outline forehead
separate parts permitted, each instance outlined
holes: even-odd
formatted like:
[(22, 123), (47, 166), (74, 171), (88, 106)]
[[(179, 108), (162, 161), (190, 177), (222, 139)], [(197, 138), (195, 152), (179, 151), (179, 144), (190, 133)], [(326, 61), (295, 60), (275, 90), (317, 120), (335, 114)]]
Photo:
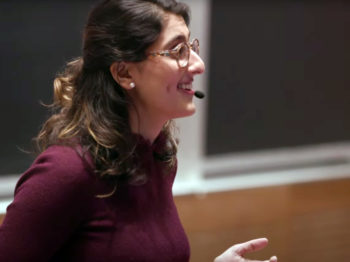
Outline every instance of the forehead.
[(181, 16), (170, 13), (165, 13), (164, 16), (163, 28), (156, 42), (152, 45), (152, 49), (155, 48), (159, 48), (161, 49), (167, 45), (168, 45), (173, 41), (179, 41), (179, 39), (184, 41), (188, 41), (190, 33), (188, 28), (184, 20)]

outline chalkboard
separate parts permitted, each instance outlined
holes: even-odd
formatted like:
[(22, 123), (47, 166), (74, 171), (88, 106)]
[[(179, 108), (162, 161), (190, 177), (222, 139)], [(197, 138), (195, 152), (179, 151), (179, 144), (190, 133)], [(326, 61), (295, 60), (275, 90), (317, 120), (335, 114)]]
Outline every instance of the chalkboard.
[(81, 54), (81, 38), (83, 26), (92, 3), (97, 1), (58, 1), (0, 1), (0, 44), (1, 48), (0, 55), (0, 77), (1, 81), (0, 112), (1, 125), (0, 132), (1, 139), (0, 154), (0, 175), (17, 174), (27, 169), (33, 159), (32, 155), (22, 151), (33, 151), (30, 141), (37, 134), (43, 121), (47, 116), (47, 109), (40, 105), (40, 102), (52, 103), (53, 80), (55, 75), (65, 64), (69, 60)]
[(339, 1), (237, 1), (214, 0), (212, 4), (211, 39), (210, 48), (208, 110), (206, 148), (206, 155), (213, 155), (316, 144), (321, 143), (350, 141), (350, 3)]

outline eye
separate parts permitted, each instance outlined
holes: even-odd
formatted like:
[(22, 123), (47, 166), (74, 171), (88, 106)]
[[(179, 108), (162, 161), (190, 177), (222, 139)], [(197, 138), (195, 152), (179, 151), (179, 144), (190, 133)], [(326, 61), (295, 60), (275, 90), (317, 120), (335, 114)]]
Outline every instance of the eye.
[(179, 43), (175, 43), (175, 44), (171, 46), (170, 50), (175, 51), (177, 51), (180, 46), (182, 43), (183, 42)]
[(186, 45), (182, 43), (182, 44), (178, 46), (179, 50), (178, 48), (178, 54), (180, 58), (186, 57), (188, 52), (188, 49)]

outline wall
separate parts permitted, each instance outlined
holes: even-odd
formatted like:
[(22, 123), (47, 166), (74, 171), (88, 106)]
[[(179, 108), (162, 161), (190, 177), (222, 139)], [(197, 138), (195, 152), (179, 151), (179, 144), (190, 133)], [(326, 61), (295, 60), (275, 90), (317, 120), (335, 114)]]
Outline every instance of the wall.
[(212, 261), (214, 257), (235, 243), (243, 242), (254, 238), (265, 237), (269, 238), (270, 244), (265, 250), (247, 256), (251, 258), (267, 259), (272, 255), (278, 255), (279, 261), (288, 262), (319, 262), (350, 261), (350, 254), (348, 250), (350, 243), (350, 179), (296, 184), (290, 185), (258, 188), (197, 195), (187, 195), (176, 198), (176, 203), (185, 229), (188, 234), (192, 249), (192, 255), (191, 262), (201, 262)]

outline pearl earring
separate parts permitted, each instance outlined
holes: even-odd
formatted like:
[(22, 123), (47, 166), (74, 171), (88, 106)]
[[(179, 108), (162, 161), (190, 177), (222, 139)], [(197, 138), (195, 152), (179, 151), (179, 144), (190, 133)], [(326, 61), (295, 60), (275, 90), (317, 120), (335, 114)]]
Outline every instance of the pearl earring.
[(130, 88), (134, 88), (135, 87), (135, 83), (133, 82), (130, 83)]

